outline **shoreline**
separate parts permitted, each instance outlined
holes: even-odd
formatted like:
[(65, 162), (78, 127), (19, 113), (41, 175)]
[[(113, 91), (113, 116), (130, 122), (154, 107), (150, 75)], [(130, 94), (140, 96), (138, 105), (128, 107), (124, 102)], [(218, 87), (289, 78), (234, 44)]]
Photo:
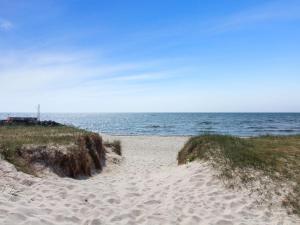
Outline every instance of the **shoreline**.
[(193, 135), (162, 135), (156, 134), (158, 135), (148, 134), (150, 135), (142, 134), (120, 134), (116, 134), (99, 132), (94, 131), (97, 133), (101, 135), (115, 137), (154, 137), (152, 138), (159, 137), (175, 137), (173, 138), (179, 137), (177, 138), (184, 137), (189, 138), (203, 135), (207, 134), (212, 135), (222, 135), (235, 137), (242, 138), (251, 138), (267, 136), (276, 136), (282, 137), (295, 136), (299, 136), (300, 134), (300, 133), (290, 134), (264, 134), (248, 136), (236, 135), (221, 133), (201, 133)]
[(120, 138), (125, 137), (123, 138), (130, 137), (135, 137), (140, 138), (138, 137), (148, 138), (146, 137), (153, 138), (157, 138), (161, 137), (170, 138), (190, 138), (198, 135), (149, 135), (151, 134), (147, 135), (143, 135), (145, 134), (138, 135), (134, 134), (132, 135), (128, 134), (124, 135), (120, 134), (113, 134), (107, 133), (97, 132), (99, 135), (109, 137), (122, 137)]

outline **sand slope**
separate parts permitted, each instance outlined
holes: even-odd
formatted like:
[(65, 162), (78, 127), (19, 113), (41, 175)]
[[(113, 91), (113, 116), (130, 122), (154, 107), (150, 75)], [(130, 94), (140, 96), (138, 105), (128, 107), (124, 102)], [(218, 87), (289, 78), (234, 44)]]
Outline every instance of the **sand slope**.
[[(245, 192), (226, 189), (220, 181), (215, 177), (212, 169), (205, 163), (194, 163), (182, 166), (176, 166), (176, 154), (188, 138), (182, 137), (116, 137), (122, 141), (124, 151), (124, 158), (121, 165), (108, 166), (103, 173), (86, 180), (76, 180), (52, 176), (45, 178), (36, 178), (16, 172), (12, 166), (4, 161), (0, 161), (0, 178), (2, 187), (0, 195), (0, 225), (27, 224), (102, 224), (106, 225), (113, 224), (135, 224), (162, 225), (173, 224), (202, 225), (259, 224), (300, 224), (298, 217), (286, 215), (285, 210), (275, 204), (271, 209), (263, 205), (257, 206), (255, 198), (251, 198)], [(104, 136), (113, 140), (113, 137)], [(2, 171), (6, 171), (4, 176)]]

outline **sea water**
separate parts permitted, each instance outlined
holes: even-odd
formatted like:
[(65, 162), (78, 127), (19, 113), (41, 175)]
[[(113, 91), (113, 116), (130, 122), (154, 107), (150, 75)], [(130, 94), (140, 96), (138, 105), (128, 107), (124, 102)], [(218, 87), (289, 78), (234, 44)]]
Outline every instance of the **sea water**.
[[(66, 124), (71, 124), (78, 127), (92, 131), (116, 135), (159, 135), (163, 136), (190, 135), (195, 135), (207, 133), (236, 135), (241, 136), (254, 136), (270, 134), (277, 135), (283, 135), (300, 134), (300, 113), (41, 113), (41, 120), (52, 120)], [(27, 113), (0, 113), (0, 119), (4, 119), (8, 116), (35, 116), (35, 114)]]

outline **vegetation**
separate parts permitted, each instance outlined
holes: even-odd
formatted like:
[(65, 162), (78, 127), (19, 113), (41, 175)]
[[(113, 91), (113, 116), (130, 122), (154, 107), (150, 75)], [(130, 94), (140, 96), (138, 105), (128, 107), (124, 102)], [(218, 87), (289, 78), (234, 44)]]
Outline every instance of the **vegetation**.
[(6, 160), (15, 165), (18, 170), (31, 174), (36, 175), (36, 169), (33, 165), (35, 163), (39, 163), (50, 168), (59, 175), (64, 176), (77, 177), (82, 175), (90, 177), (92, 169), (101, 170), (105, 162), (105, 150), (102, 143), (102, 139), (98, 134), (90, 132), (73, 127), (60, 125), (56, 126), (28, 125), (0, 125), (0, 155)]
[(121, 142), (119, 140), (115, 140), (112, 142), (106, 142), (104, 143), (105, 147), (108, 147), (112, 149), (112, 151), (121, 156), (122, 155), (122, 151)]
[(232, 188), (238, 179), (238, 184), (247, 185), (259, 180), (260, 184), (266, 185), (270, 180), (277, 184), (274, 191), (276, 194), (282, 188), (281, 184), (287, 184), (290, 190), (282, 203), (294, 212), (300, 215), (300, 135), (290, 136), (264, 136), (248, 138), (244, 138), (222, 135), (201, 135), (203, 136), (192, 137), (185, 145), (178, 155), (178, 163), (181, 164), (199, 159), (209, 161), (220, 173), (220, 177), (228, 183)]

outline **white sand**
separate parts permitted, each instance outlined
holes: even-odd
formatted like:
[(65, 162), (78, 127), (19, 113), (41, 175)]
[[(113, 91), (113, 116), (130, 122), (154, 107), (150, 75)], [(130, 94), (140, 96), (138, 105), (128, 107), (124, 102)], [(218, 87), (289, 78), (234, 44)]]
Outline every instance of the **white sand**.
[[(130, 224), (166, 225), (170, 224), (205, 225), (214, 224), (218, 225), (241, 224), (265, 225), (270, 224), (278, 225), (287, 224), (300, 224), (300, 220), (295, 216), (288, 216), (285, 211), (276, 203), (269, 209), (265, 205), (257, 206), (255, 199), (248, 196), (248, 194), (241, 191), (226, 189), (223, 185), (214, 175), (214, 171), (205, 163), (194, 163), (182, 166), (176, 166), (176, 154), (188, 138), (182, 137), (114, 137), (122, 140), (124, 159), (120, 166), (108, 166), (103, 173), (86, 180), (76, 180), (51, 176), (44, 178), (34, 178), (28, 175), (16, 172), (12, 166), (4, 161), (0, 161), (0, 192), (0, 225), (29, 224), (100, 224), (104, 225), (119, 224)], [(104, 138), (114, 138), (106, 136)], [(2, 171), (6, 171), (5, 176)]]

